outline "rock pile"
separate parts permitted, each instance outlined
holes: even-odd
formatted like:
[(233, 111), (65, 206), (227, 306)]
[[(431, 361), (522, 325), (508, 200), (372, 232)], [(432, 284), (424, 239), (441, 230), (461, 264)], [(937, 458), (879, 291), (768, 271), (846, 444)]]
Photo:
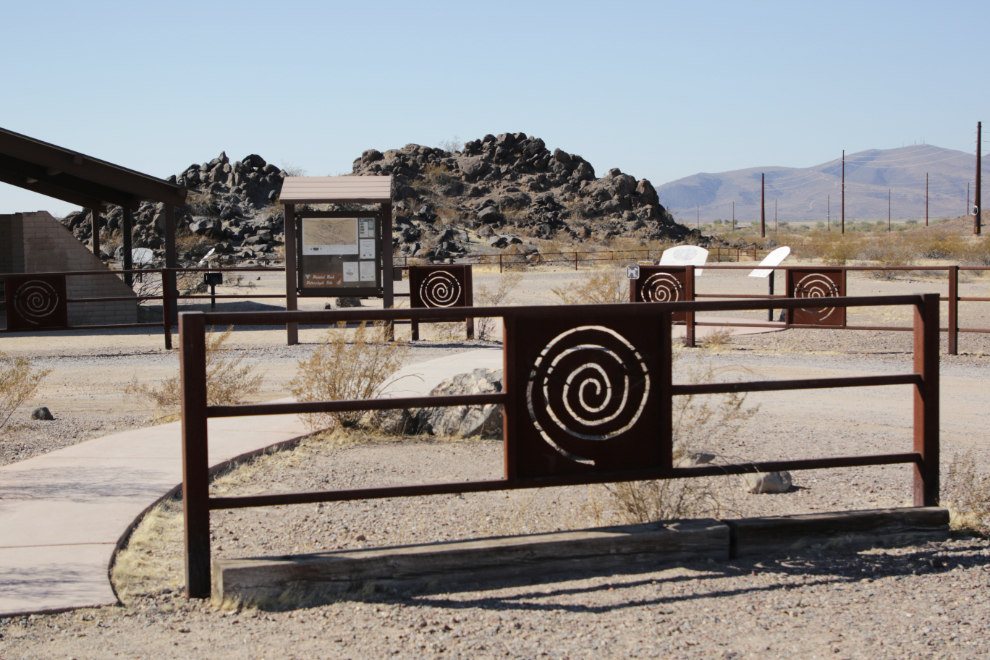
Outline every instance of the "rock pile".
[[(520, 133), (506, 133), (469, 142), (455, 152), (413, 144), (387, 151), (367, 150), (353, 163), (353, 175), (393, 175), (394, 216), (392, 245), (405, 255), (445, 259), (480, 249), (535, 253), (542, 240), (560, 238), (568, 242), (599, 241), (616, 236), (645, 240), (688, 240), (705, 243), (705, 237), (675, 222), (660, 203), (654, 186), (646, 179), (639, 180), (614, 168), (598, 179), (590, 162), (556, 148), (551, 154), (543, 140)], [(283, 219), (278, 197), (286, 172), (254, 154), (235, 162), (223, 154), (204, 164), (195, 164), (168, 180), (193, 189), (186, 206), (175, 213), (178, 235), (202, 236), (206, 241), (180, 242), (180, 261), (196, 260), (211, 247), (239, 261), (270, 258), (283, 241)], [(149, 247), (160, 254), (164, 244), (164, 210), (162, 205), (148, 203), (135, 212), (133, 247)], [(61, 220), (83, 243), (91, 243), (91, 224), (88, 210), (70, 214)], [(119, 207), (110, 207), (103, 219), (111, 233), (121, 229), (124, 215)]]
[(483, 238), (491, 248), (504, 248), (524, 242), (518, 236), (540, 239), (564, 238), (570, 241), (601, 240), (620, 235), (644, 240), (702, 238), (679, 223), (661, 206), (654, 186), (646, 179), (639, 180), (614, 168), (601, 178), (596, 178), (593, 166), (581, 157), (556, 148), (551, 154), (543, 140), (520, 133), (507, 133), (467, 142), (460, 151), (451, 152), (413, 144), (383, 153), (373, 149), (364, 152), (353, 164), (354, 175), (393, 175), (396, 213), (393, 243), (402, 253), (415, 256), (448, 257), (464, 253), (470, 232)]
[[(240, 161), (231, 161), (224, 152), (216, 158), (203, 164), (193, 164), (179, 175), (169, 177), (168, 181), (196, 190), (188, 196), (187, 206), (176, 210), (176, 226), (178, 235), (202, 236), (206, 239), (185, 252), (180, 248), (179, 260), (192, 261), (197, 259), (211, 247), (216, 247), (218, 253), (232, 255), (240, 261), (268, 257), (283, 241), (283, 215), (277, 201), (286, 172), (253, 153)], [(133, 216), (134, 235), (133, 248), (144, 247), (159, 251), (164, 247), (165, 214), (162, 204), (145, 203)], [(69, 214), (61, 220), (84, 243), (91, 244), (91, 215), (87, 210)], [(112, 205), (103, 216), (104, 226), (112, 232), (119, 231), (123, 225), (123, 210)], [(103, 257), (121, 257), (117, 254), (104, 253)]]

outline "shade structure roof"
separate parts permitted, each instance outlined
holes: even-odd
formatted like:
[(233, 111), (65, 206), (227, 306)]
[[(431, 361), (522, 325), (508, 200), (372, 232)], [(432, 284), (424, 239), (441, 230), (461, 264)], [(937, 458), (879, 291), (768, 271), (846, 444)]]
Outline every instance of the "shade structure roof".
[(189, 189), (179, 185), (107, 162), (93, 157), (0, 128), (0, 181), (87, 208), (97, 208), (111, 204), (134, 210), (144, 201), (159, 202), (173, 206), (184, 206)]
[(345, 176), (323, 177), (288, 177), (284, 180), (279, 199), (282, 204), (358, 203), (373, 204), (391, 203), (391, 195), (392, 179), (390, 174), (386, 176)]

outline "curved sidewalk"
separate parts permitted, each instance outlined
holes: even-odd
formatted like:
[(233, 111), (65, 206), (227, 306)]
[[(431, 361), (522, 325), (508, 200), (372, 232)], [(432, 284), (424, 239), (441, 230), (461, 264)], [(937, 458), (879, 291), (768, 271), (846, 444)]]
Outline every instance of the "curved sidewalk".
[[(137, 516), (182, 481), (181, 444), (181, 422), (177, 422), (105, 436), (0, 468), (0, 616), (116, 604), (107, 569), (118, 540)], [(210, 419), (210, 466), (309, 433), (297, 415)], [(399, 372), (420, 377), (399, 379), (390, 389), (396, 397), (425, 394), (443, 379), (481, 367), (502, 368), (501, 350), (481, 349), (411, 365)]]

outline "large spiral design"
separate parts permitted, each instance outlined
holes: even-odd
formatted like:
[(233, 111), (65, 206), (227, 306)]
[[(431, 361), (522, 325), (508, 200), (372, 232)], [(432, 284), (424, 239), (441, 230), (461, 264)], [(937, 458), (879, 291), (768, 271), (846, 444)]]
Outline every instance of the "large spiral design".
[(426, 276), (420, 285), (419, 290), (420, 299), (427, 307), (449, 307), (454, 305), (461, 299), (462, 286), (458, 279), (450, 273), (445, 271), (434, 271)]
[(641, 287), (641, 296), (644, 302), (677, 302), (684, 299), (684, 286), (674, 275), (667, 273), (655, 273), (648, 277), (643, 283)]
[(14, 295), (14, 307), (23, 320), (34, 325), (39, 325), (48, 316), (56, 312), (59, 306), (59, 295), (55, 288), (46, 282), (39, 280), (29, 280), (18, 287)]
[(560, 452), (572, 457), (589, 458), (588, 443), (609, 440), (629, 430), (641, 416), (648, 400), (650, 389), (650, 377), (643, 357), (630, 342), (613, 330), (600, 326), (581, 326), (562, 333), (548, 343), (534, 363), (527, 385), (527, 404), (532, 421), (543, 438)]
[[(794, 296), (798, 298), (816, 298), (837, 297), (841, 295), (838, 285), (827, 276), (819, 273), (811, 273), (801, 278), (795, 285)], [(802, 311), (817, 318), (818, 322), (826, 319), (836, 311), (836, 307), (821, 307), (817, 308), (802, 308)]]

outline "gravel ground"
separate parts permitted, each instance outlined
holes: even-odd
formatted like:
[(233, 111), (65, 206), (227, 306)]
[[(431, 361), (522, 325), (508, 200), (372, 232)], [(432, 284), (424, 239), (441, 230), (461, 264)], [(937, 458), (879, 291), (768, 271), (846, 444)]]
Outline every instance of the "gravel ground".
[[(291, 612), (227, 611), (180, 597), (181, 563), (177, 533), (181, 503), (171, 502), (157, 520), (158, 538), (137, 532), (131, 548), (120, 556), (114, 579), (128, 606), (0, 619), (0, 658), (161, 658), (584, 657), (773, 658), (790, 656), (853, 658), (982, 658), (990, 654), (988, 587), (990, 583), (990, 545), (987, 540), (958, 535), (946, 541), (896, 549), (852, 550), (680, 566), (627, 575), (572, 574), (544, 584), (494, 584), (482, 591), (402, 595), (379, 594)], [(618, 521), (619, 512), (600, 488), (558, 489), (216, 512), (213, 517), (213, 556), (239, 557), (579, 528)], [(501, 445), (490, 441), (397, 440), (374, 436), (354, 444), (308, 439), (298, 449), (261, 457), (217, 479), (214, 491), (239, 494), (494, 477), (501, 473)], [(899, 386), (858, 390), (750, 395), (747, 404), (761, 409), (740, 433), (708, 444), (728, 456), (750, 459), (899, 451), (910, 446), (910, 388)], [(4, 349), (52, 359), (61, 369), (77, 360), (81, 371), (47, 383), (36, 406), (54, 400), (57, 421), (41, 433), (33, 424), (14, 430), (13, 439), (39, 438), (27, 453), (0, 455), (5, 463), (82, 439), (147, 418), (151, 411), (120, 395), (120, 384), (139, 372), (145, 378), (166, 376), (176, 359), (154, 345), (160, 338), (122, 335), (113, 354), (99, 337), (39, 350), (37, 339)], [(910, 333), (795, 330), (737, 338), (706, 361), (749, 369), (761, 378), (903, 372), (910, 368)], [(794, 473), (795, 486), (789, 493), (757, 496), (743, 493), (734, 479), (715, 480), (713, 487), (732, 515), (760, 515), (899, 506), (909, 498), (909, 468), (883, 467)], [(987, 465), (985, 379), (990, 342), (969, 333), (961, 338), (962, 357), (942, 357), (942, 432), (944, 465), (958, 452), (971, 452), (980, 465)], [(261, 398), (281, 396), (297, 360), (314, 346), (282, 347), (283, 333), (273, 330), (236, 335), (235, 345), (272, 377)], [(528, 277), (513, 303), (546, 303), (546, 288), (575, 280), (563, 272)], [(410, 362), (473, 347), (456, 343), (417, 348)], [(91, 372), (90, 400), (81, 400), (72, 379)], [(715, 288), (729, 293), (754, 288), (749, 281), (725, 280)], [(865, 281), (888, 293), (917, 284)], [(974, 311), (972, 326), (990, 326)], [(480, 275), (476, 286), (497, 275)]]

